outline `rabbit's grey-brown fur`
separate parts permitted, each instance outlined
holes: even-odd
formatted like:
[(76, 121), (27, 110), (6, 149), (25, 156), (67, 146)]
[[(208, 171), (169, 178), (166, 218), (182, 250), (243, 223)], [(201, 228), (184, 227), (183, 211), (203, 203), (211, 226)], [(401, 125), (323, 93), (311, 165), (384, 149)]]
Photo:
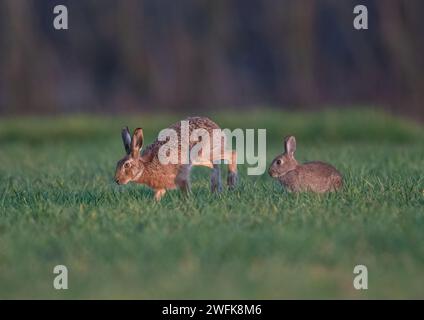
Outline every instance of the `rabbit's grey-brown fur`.
[(343, 184), (342, 176), (334, 167), (326, 163), (318, 161), (308, 162), (300, 165), (293, 156), (296, 150), (296, 141), (294, 136), (289, 136), (285, 138), (284, 143), (285, 152), (276, 157), (272, 162), (269, 171), (270, 176), (278, 179), (283, 186), (292, 192), (299, 192), (308, 191), (320, 193), (335, 191), (341, 188)]
[[(119, 184), (126, 184), (130, 182), (134, 182), (147, 185), (155, 191), (155, 199), (158, 200), (170, 189), (179, 188), (187, 194), (190, 190), (190, 175), (191, 167), (198, 165), (214, 168), (211, 175), (211, 187), (212, 191), (217, 191), (221, 190), (220, 181), (221, 183), (219, 166), (212, 163), (216, 160), (228, 160), (228, 183), (229, 187), (234, 187), (237, 179), (237, 172), (236, 155), (235, 151), (228, 151), (223, 149), (219, 152), (218, 159), (212, 159), (213, 152), (210, 152), (211, 157), (207, 159), (200, 159), (200, 162), (187, 164), (162, 164), (159, 160), (158, 156), (160, 147), (167, 142), (157, 139), (140, 153), (143, 143), (143, 132), (141, 128), (135, 129), (132, 139), (127, 127), (122, 130), (122, 138), (127, 155), (119, 161), (118, 161), (115, 174), (115, 181)], [(205, 129), (210, 135), (211, 142), (213, 129), (219, 129), (218, 125), (206, 117), (191, 117), (184, 120), (189, 122), (189, 135), (196, 129)], [(181, 138), (180, 134), (181, 122), (177, 122), (168, 128), (174, 129), (178, 136), (178, 155), (181, 156)], [(190, 141), (189, 146), (190, 150), (197, 141)]]

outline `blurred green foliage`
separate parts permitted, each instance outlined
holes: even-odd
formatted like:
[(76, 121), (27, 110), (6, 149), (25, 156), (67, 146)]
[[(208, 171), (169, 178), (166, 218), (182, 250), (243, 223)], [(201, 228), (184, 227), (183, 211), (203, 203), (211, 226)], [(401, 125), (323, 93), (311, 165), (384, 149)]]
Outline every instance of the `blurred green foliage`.
[[(222, 127), (231, 129), (240, 128), (263, 128), (267, 130), (267, 138), (271, 141), (281, 140), (284, 135), (294, 134), (303, 142), (341, 142), (346, 141), (355, 142), (407, 142), (420, 141), (423, 137), (423, 130), (420, 124), (398, 118), (383, 112), (367, 109), (356, 109), (344, 110), (330, 109), (320, 112), (287, 112), (268, 109), (245, 110), (240, 117), (241, 112), (217, 112), (206, 114)], [(127, 124), (131, 130), (137, 127), (142, 127), (146, 133), (145, 138), (149, 141), (155, 139), (160, 129), (167, 127), (171, 124), (186, 118), (189, 114), (179, 113), (156, 114), (149, 113), (125, 116), (96, 116), (88, 117), (84, 115), (77, 116), (37, 117), (7, 117), (0, 120), (0, 143), (13, 143), (18, 142), (36, 144), (55, 142), (78, 141), (104, 141), (119, 138), (121, 128)]]

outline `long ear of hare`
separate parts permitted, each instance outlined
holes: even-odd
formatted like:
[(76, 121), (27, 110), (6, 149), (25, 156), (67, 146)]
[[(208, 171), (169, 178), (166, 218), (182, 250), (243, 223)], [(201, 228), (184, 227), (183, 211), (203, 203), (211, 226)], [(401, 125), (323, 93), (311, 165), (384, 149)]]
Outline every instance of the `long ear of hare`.
[(138, 129), (135, 129), (131, 143), (131, 154), (134, 159), (140, 155), (140, 151), (143, 145), (143, 130), (140, 128), (136, 128)]
[(284, 140), (285, 153), (291, 157), (294, 157), (294, 154), (296, 150), (296, 140), (294, 136), (287, 136)]
[(124, 127), (121, 132), (121, 134), (124, 146), (127, 154), (130, 154), (131, 150), (131, 136), (128, 127)]

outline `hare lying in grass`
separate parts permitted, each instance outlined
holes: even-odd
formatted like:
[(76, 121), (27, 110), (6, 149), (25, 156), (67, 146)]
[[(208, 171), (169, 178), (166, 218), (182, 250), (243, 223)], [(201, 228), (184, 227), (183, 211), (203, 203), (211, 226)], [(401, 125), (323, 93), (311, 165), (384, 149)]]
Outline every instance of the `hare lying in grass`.
[(285, 152), (274, 159), (269, 169), (269, 175), (274, 178), (277, 178), (283, 186), (292, 192), (297, 192), (308, 191), (320, 193), (335, 191), (341, 188), (343, 183), (341, 174), (331, 165), (323, 162), (316, 161), (299, 164), (294, 157), (294, 154), (296, 150), (296, 141), (294, 136), (289, 136), (285, 138), (284, 143)]
[[(182, 161), (175, 164), (171, 163), (165, 164), (159, 160), (159, 149), (168, 141), (161, 141), (157, 138), (151, 145), (147, 146), (140, 155), (140, 151), (143, 145), (143, 132), (141, 128), (135, 129), (132, 139), (127, 126), (122, 131), (122, 137), (124, 146), (127, 154), (117, 163), (115, 178), (116, 183), (121, 184), (125, 184), (132, 182), (146, 185), (153, 189), (155, 193), (155, 199), (158, 200), (170, 189), (180, 188), (183, 192), (188, 193), (190, 190), (190, 173), (192, 166), (204, 166), (212, 168), (211, 181), (211, 191), (221, 191), (221, 176), (219, 164), (215, 164), (216, 160), (228, 160), (228, 175), (227, 180), (229, 187), (234, 187), (237, 180), (237, 175), (236, 152), (225, 150), (221, 146), (218, 152), (210, 152), (208, 158), (197, 158), (196, 162), (190, 161), (186, 164)], [(194, 129), (205, 129), (210, 137), (210, 141), (213, 141), (212, 132), (217, 129), (220, 129), (218, 125), (209, 119), (204, 117), (192, 117), (185, 119), (189, 125), (188, 127), (190, 140), (188, 146), (190, 152), (196, 142), (191, 140), (191, 135)], [(177, 122), (168, 128), (174, 130), (178, 136), (178, 142), (175, 148), (178, 149), (178, 159), (181, 159), (181, 152), (182, 148), (181, 143), (181, 122)], [(215, 154), (219, 155), (214, 159)], [(211, 148), (217, 148), (212, 145)]]

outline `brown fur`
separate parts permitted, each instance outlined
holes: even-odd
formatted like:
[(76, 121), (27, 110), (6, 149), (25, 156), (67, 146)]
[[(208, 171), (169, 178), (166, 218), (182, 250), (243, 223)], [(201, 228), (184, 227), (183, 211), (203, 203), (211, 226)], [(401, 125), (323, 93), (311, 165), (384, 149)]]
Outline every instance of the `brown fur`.
[(343, 182), (341, 174), (332, 165), (318, 161), (308, 162), (303, 164), (299, 164), (294, 157), (294, 155), (296, 148), (296, 142), (293, 136), (285, 137), (285, 152), (276, 157), (272, 162), (269, 171), (270, 176), (278, 179), (281, 184), (291, 192), (302, 192), (307, 191), (319, 193), (329, 192), (338, 190), (343, 186)]
[[(229, 187), (233, 187), (236, 183), (237, 171), (236, 163), (232, 162), (236, 158), (235, 151), (229, 152), (225, 152), (222, 148), (220, 154), (220, 159), (201, 159), (200, 163), (184, 164), (161, 164), (158, 157), (159, 149), (167, 141), (160, 141), (157, 139), (140, 154), (143, 141), (142, 129), (135, 129), (132, 139), (130, 138), (128, 128), (124, 128), (122, 132), (122, 136), (127, 154), (124, 158), (119, 161), (116, 168), (115, 181), (119, 184), (125, 184), (130, 182), (134, 182), (147, 185), (155, 191), (155, 197), (158, 201), (165, 194), (166, 190), (179, 188), (187, 194), (190, 190), (190, 170), (193, 165), (200, 165), (214, 168), (211, 178), (211, 189), (218, 192), (221, 188), (220, 183), (220, 174), (219, 167), (213, 164), (213, 160), (226, 160), (230, 161), (228, 179)], [(207, 130), (210, 135), (211, 147), (210, 155), (213, 156), (212, 147), (212, 130), (219, 129), (218, 125), (209, 119), (204, 117), (191, 117), (184, 120), (189, 121), (189, 135), (193, 130), (202, 128)], [(174, 147), (178, 149), (178, 154), (181, 155), (181, 141), (180, 132), (181, 122), (177, 122), (169, 127), (177, 132), (179, 143)], [(189, 150), (190, 150), (197, 141), (189, 141)]]

